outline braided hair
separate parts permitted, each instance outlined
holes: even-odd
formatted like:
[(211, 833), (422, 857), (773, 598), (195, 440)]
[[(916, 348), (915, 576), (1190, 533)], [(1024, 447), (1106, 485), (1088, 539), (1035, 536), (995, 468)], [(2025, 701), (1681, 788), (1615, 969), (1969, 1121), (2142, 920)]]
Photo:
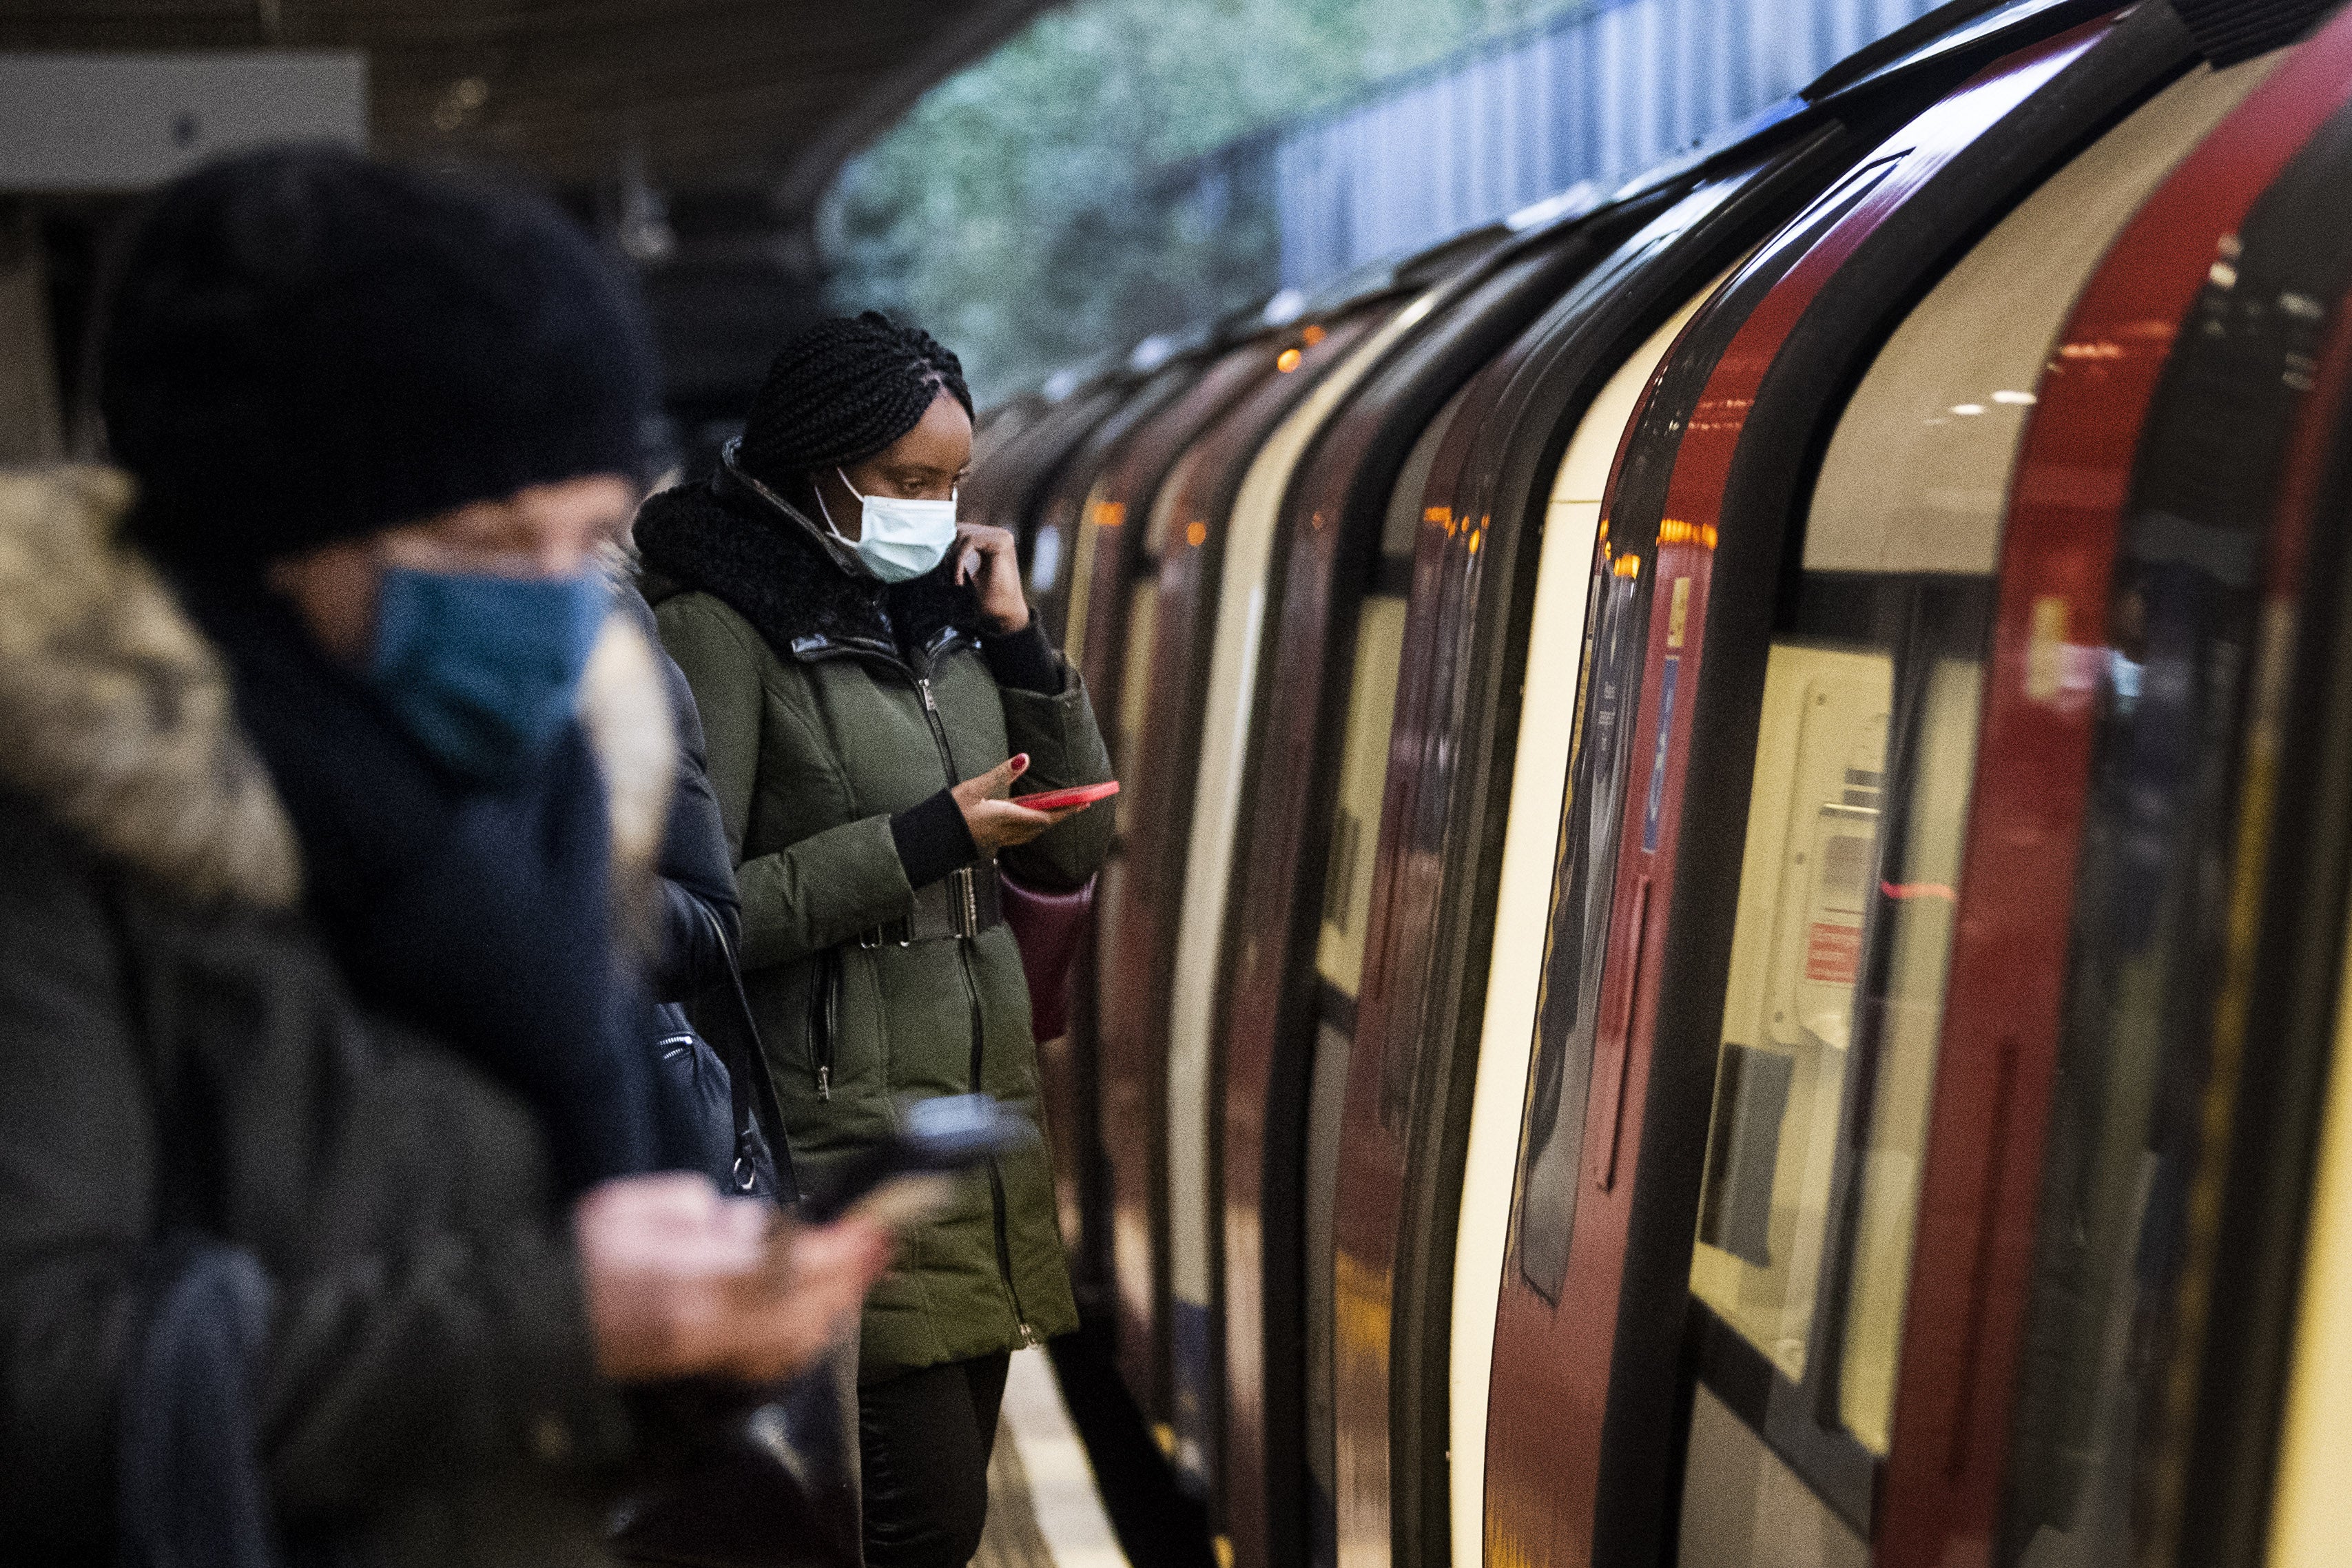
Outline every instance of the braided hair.
[(777, 354), (750, 411), (736, 458), (743, 468), (767, 484), (781, 485), (807, 471), (862, 461), (882, 451), (916, 426), (940, 390), (950, 394), (970, 415), (974, 407), (957, 356), (919, 328), (895, 323), (878, 311), (825, 320), (800, 333)]

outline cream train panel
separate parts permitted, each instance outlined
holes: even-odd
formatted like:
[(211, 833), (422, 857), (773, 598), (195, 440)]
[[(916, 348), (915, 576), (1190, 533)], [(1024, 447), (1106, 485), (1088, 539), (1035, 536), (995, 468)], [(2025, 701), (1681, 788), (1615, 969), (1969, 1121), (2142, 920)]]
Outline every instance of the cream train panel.
[(2333, 1058), (2311, 1210), (2298, 1325), (2272, 1510), (2268, 1568), (2338, 1568), (2344, 1560), (2345, 1500), (2352, 1494), (2352, 945), (2347, 946)]
[(2051, 177), (1960, 259), (1894, 333), (1849, 402), (1826, 454), (1807, 525), (1806, 570), (1988, 574), (1994, 572), (2014, 452), (2044, 363), (2074, 301), (2115, 237), (2172, 166), (2266, 75), (2276, 60), (2266, 58), (2216, 73), (2202, 65), (2159, 94)]
[(1230, 521), (1217, 597), (1192, 817), (1173, 966), (1169, 1062), (1171, 1282), (1175, 1300), (1211, 1307), (1214, 1237), (1211, 1212), (1211, 1032), (1222, 962), (1222, 941), (1262, 641), (1268, 579), (1282, 501), (1300, 459), (1330, 415), (1389, 348), (1425, 318), (1436, 300), (1433, 289), (1409, 302), (1337, 365), (1277, 426), (1244, 473)]
[(1575, 688), (1584, 654), (1583, 628), (1603, 489), (1623, 430), (1635, 414), (1643, 390), (1686, 322), (1717, 286), (1710, 282), (1620, 366), (1590, 405), (1569, 443), (1549, 500), (1538, 562), (1524, 690), (1545, 696), (1524, 704), (1518, 731), (1457, 1231), (1449, 1368), (1453, 1552), (1457, 1564), (1481, 1562), (1486, 1439), (1492, 1353), (1521, 1109), (1526, 1096), (1549, 898), (1573, 733)]

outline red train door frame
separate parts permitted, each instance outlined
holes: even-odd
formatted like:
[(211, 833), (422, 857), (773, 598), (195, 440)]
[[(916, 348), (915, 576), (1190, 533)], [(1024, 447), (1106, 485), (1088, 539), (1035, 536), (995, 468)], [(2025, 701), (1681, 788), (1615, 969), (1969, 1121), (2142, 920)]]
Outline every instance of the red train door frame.
[(2040, 1170), (2057, 1042), (2094, 716), (2091, 664), (2105, 644), (2107, 592), (2139, 431), (2179, 323), (2254, 199), (2326, 118), (2352, 99), (2352, 15), (2344, 15), (2299, 49), (2176, 171), (2125, 230), (2077, 304), (2040, 384), (2014, 478), (1954, 945), (1879, 1534), (1881, 1562), (1964, 1568), (1990, 1562), (2032, 1267)]

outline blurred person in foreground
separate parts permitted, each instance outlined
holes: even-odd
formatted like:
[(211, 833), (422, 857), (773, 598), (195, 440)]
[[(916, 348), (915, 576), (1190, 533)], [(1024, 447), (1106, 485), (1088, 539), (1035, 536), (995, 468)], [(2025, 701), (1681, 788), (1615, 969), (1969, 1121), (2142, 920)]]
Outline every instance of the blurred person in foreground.
[[(1109, 763), (1083, 683), (1041, 633), (1025, 601), (1011, 534), (956, 520), (953, 497), (971, 458), (971, 404), (955, 356), (920, 331), (870, 313), (816, 325), (782, 350), (718, 476), (651, 497), (635, 529), (663, 641), (691, 683), (707, 738), (709, 772), (738, 865), (745, 974), (796, 1159), (818, 1173), (889, 1136), (902, 1100), (984, 1089), (1040, 1121), (1036, 1049), (1019, 950), (1001, 914), (996, 860), (1034, 886), (1076, 888), (1098, 867), (1112, 834), (1108, 810), (1039, 812), (1006, 796), (1015, 783), (1052, 789), (1107, 780)], [(872, 1294), (861, 1321), (859, 1392), (866, 1552), (869, 1568), (961, 1568), (977, 1551), (987, 1510), (986, 1472), (1012, 1349), (1076, 1327), (1045, 1147), (993, 1161), (949, 1209), (912, 1232), (904, 1259)]]
[(635, 981), (673, 769), (669, 721), (644, 639), (609, 610), (593, 552), (624, 528), (637, 494), (654, 377), (636, 308), (583, 237), (545, 205), (314, 148), (236, 158), (167, 186), (139, 221), (102, 324), (101, 406), (120, 472), (89, 468), (0, 478), (0, 1561), (573, 1564), (599, 1560), (610, 1483), (647, 1438), (628, 1385), (697, 1376), (766, 1381), (804, 1365), (847, 1323), (889, 1244), (864, 1223), (792, 1233), (761, 1203), (723, 1200), (703, 1177), (662, 1173)]

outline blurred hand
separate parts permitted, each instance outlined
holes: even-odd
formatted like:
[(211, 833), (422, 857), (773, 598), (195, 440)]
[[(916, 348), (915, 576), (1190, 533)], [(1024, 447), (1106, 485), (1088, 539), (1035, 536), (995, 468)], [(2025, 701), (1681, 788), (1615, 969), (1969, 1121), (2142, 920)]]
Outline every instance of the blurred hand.
[(574, 1209), (574, 1227), (598, 1371), (614, 1382), (639, 1382), (700, 1374), (765, 1383), (786, 1378), (809, 1364), (847, 1331), (869, 1288), (889, 1264), (893, 1241), (879, 1225), (853, 1215), (819, 1229), (793, 1226), (765, 1199), (723, 1197), (706, 1177), (671, 1173), (608, 1182), (585, 1194)]
[(1029, 765), (1029, 755), (1022, 752), (986, 773), (955, 785), (950, 792), (962, 812), (967, 827), (983, 860), (1003, 848), (1025, 844), (1086, 808), (1083, 805), (1049, 812), (1032, 809), (1003, 797)]
[(1002, 636), (1022, 631), (1029, 625), (1030, 612), (1022, 585), (1014, 535), (1004, 529), (959, 522), (953, 548), (960, 553), (956, 582), (974, 582), (978, 590), (981, 617), (991, 634)]

